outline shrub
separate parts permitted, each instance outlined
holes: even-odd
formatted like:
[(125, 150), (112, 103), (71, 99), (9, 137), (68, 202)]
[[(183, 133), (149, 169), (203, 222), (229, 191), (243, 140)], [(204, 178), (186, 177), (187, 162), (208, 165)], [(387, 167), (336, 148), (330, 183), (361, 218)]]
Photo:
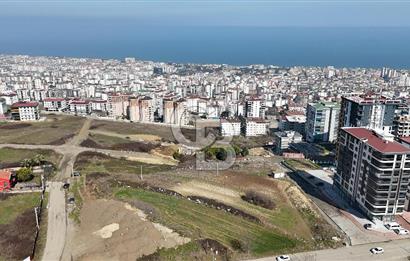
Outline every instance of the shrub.
[(19, 182), (23, 182), (30, 181), (32, 178), (33, 180), (33, 173), (31, 169), (29, 168), (24, 167), (20, 169), (19, 169), (16, 174), (17, 174), (17, 179)]
[(250, 203), (255, 205), (260, 206), (267, 209), (272, 209), (275, 207), (275, 203), (271, 200), (269, 196), (256, 191), (250, 190), (249, 189), (242, 197), (242, 199)]

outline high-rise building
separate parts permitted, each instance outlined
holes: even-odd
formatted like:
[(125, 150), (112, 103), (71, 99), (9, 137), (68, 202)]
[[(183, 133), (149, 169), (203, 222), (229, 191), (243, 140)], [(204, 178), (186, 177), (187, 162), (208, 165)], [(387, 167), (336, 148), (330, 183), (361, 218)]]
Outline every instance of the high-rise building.
[(399, 137), (403, 137), (403, 136), (407, 137), (410, 136), (410, 115), (397, 115), (394, 120), (393, 123), (393, 134)]
[(108, 103), (109, 115), (116, 118), (122, 117), (126, 115), (127, 115), (127, 109), (129, 105), (129, 101), (130, 95), (126, 94), (117, 93), (113, 93), (113, 94), (108, 95)]
[(388, 98), (384, 96), (370, 95), (362, 95), (356, 96), (342, 97), (340, 121), (339, 124), (340, 127), (366, 127), (372, 129), (378, 129), (387, 132), (392, 132), (393, 128), (393, 123), (396, 112), (402, 103), (402, 101)]
[(376, 218), (382, 220), (391, 220), (393, 216), (402, 213), (405, 208), (406, 194), (408, 193), (410, 176), (410, 148), (407, 147), (395, 141), (393, 135), (364, 128), (359, 128), (342, 128), (339, 133), (338, 145), (337, 172), (334, 176), (334, 184), (348, 200), (353, 205), (357, 206), (371, 218)]
[(168, 124), (187, 125), (188, 125), (189, 121), (189, 114), (190, 114), (189, 110), (187, 106), (187, 100), (183, 99), (174, 100), (170, 99), (164, 99), (163, 102), (163, 122)]
[(309, 103), (307, 108), (306, 131), (306, 140), (309, 142), (331, 142), (337, 140), (338, 123), (339, 119), (340, 107), (338, 103), (332, 102), (320, 102), (318, 103)]
[(264, 119), (265, 117), (265, 104), (263, 100), (259, 98), (255, 98), (253, 97), (246, 101), (246, 117), (251, 118), (259, 118)]

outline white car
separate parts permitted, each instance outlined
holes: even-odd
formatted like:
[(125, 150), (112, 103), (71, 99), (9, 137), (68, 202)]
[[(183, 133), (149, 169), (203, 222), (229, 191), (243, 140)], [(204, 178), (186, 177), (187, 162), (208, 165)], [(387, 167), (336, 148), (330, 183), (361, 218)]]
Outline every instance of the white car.
[(382, 254), (384, 253), (384, 249), (380, 247), (374, 247), (376, 248), (371, 248), (370, 251), (372, 254)]
[(385, 227), (390, 230), (399, 229), (401, 229), (401, 227), (398, 223), (394, 222), (389, 223), (385, 224)]
[(290, 261), (291, 260), (289, 256), (287, 255), (282, 255), (277, 257), (276, 256), (276, 261)]
[(405, 229), (394, 229), (394, 232), (399, 235), (408, 235), (409, 233), (409, 231)]

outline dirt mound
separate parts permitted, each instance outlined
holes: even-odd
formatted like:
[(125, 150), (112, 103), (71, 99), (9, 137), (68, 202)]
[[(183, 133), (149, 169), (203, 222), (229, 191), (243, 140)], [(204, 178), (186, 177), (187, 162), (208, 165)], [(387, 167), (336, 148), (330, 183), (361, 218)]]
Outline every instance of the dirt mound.
[(102, 146), (93, 140), (89, 138), (86, 139), (80, 143), (80, 146), (85, 147), (92, 148), (103, 149), (106, 147)]
[(228, 254), (228, 248), (226, 247), (222, 244), (215, 240), (211, 239), (200, 239), (202, 240), (198, 240), (198, 242), (201, 246), (205, 252), (209, 253), (209, 252), (223, 256), (227, 256)]
[(195, 196), (188, 196), (187, 198), (199, 204), (202, 204), (219, 210), (223, 210), (230, 213), (231, 214), (247, 219), (254, 222), (261, 223), (260, 219), (243, 211), (215, 200), (203, 197)]
[(21, 123), (17, 124), (8, 124), (1, 126), (0, 125), (0, 129), (4, 129), (9, 130), (19, 129), (26, 128), (32, 126), (31, 124), (27, 123)]
[(66, 135), (60, 138), (49, 143), (47, 144), (50, 145), (62, 145), (64, 144), (75, 136), (74, 134), (70, 134)]
[(128, 151), (139, 152), (143, 152), (147, 153), (156, 148), (159, 147), (159, 144), (152, 143), (136, 142), (121, 143), (110, 146), (106, 146), (102, 145), (90, 138), (87, 138), (87, 139), (81, 142), (80, 146), (84, 147), (100, 149), (115, 150)]
[(35, 238), (36, 224), (33, 211), (32, 209), (26, 211), (22, 214), (17, 217), (12, 223), (8, 224), (0, 224), (0, 245), (1, 253), (2, 257), (7, 258), (4, 260), (22, 260), (27, 257), (31, 255)]
[(72, 242), (72, 256), (74, 260), (135, 260), (144, 255), (152, 254), (160, 248), (170, 248), (190, 241), (189, 239), (181, 237), (176, 233), (164, 227), (160, 229), (149, 221), (139, 216), (138, 210), (125, 203), (113, 200), (94, 200), (85, 202), (81, 211), (81, 222)]
[(118, 144), (108, 147), (108, 149), (117, 150), (121, 150), (139, 152), (149, 152), (159, 146), (158, 144), (149, 143), (139, 142), (130, 142), (128, 143), (124, 143)]
[(247, 190), (244, 196), (243, 194), (241, 197), (243, 200), (255, 205), (260, 206), (264, 208), (269, 209), (271, 210), (275, 208), (275, 203), (270, 199), (268, 195), (263, 194), (257, 191), (251, 190)]

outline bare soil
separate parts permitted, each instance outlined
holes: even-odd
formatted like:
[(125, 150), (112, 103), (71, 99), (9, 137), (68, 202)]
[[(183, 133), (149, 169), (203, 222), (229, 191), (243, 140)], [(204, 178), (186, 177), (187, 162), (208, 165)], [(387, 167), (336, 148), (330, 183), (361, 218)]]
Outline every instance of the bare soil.
[[(35, 238), (36, 226), (33, 210), (29, 209), (17, 217), (12, 223), (8, 224), (0, 224), (0, 255), (7, 260), (22, 260), (31, 255), (32, 253)], [(0, 197), (4, 199), (4, 195)]]
[(125, 203), (113, 200), (105, 200), (101, 199), (95, 200), (90, 199), (84, 202), (81, 212), (81, 222), (79, 227), (75, 233), (74, 239), (71, 245), (73, 260), (135, 260), (144, 255), (148, 255), (153, 253), (159, 248), (168, 248), (187, 243), (189, 239), (180, 236), (176, 233), (169, 229), (155, 224), (147, 220), (144, 213)]

